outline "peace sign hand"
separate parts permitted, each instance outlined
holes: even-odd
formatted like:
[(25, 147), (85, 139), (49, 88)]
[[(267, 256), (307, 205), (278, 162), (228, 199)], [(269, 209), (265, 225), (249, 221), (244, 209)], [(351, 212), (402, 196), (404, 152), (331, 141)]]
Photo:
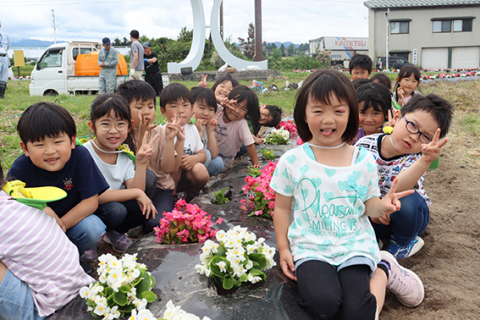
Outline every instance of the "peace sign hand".
[(173, 140), (177, 135), (179, 131), (178, 119), (177, 118), (175, 114), (171, 120), (172, 121), (168, 121), (165, 127), (165, 131), (166, 139), (168, 139)]
[(422, 144), (422, 153), (423, 153), (422, 157), (425, 162), (430, 163), (431, 163), (436, 160), (439, 156), (441, 152), (441, 148), (447, 143), (449, 139), (445, 138), (440, 141), (439, 140), (441, 130), (442, 129), (438, 128), (434, 136), (432, 141), (428, 144)]
[(146, 143), (148, 136), (148, 132), (145, 132), (143, 137), (142, 144), (136, 155), (136, 163), (139, 164), (146, 164), (152, 155), (153, 153), (152, 147), (155, 142), (159, 137), (159, 134), (155, 135), (150, 141), (148, 144)]
[(399, 105), (403, 107), (404, 105), (404, 93), (405, 93), (403, 89), (400, 87), (398, 87), (397, 90), (398, 101), (397, 101)]
[(208, 88), (207, 80), (208, 74), (204, 74), (206, 75), (202, 75), (202, 79), (200, 83), (197, 85), (200, 87)]
[(208, 134), (209, 133), (213, 132), (215, 128), (216, 128), (218, 124), (218, 120), (219, 118), (223, 113), (224, 112), (218, 112), (206, 125), (206, 129)]
[(393, 213), (400, 210), (401, 206), (399, 199), (414, 193), (414, 190), (409, 190), (397, 193), (396, 192), (396, 188), (398, 183), (398, 179), (395, 179), (392, 184), (388, 193), (385, 197), (378, 202), (378, 208), (380, 212), (380, 216)]

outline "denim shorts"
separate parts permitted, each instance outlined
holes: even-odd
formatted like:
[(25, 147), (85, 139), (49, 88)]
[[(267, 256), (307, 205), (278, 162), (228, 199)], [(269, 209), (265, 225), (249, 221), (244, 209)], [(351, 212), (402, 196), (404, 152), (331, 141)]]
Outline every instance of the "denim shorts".
[(33, 299), (32, 292), (29, 286), (18, 278), (8, 269), (0, 285), (0, 320), (39, 320), (47, 318), (45, 317), (40, 317), (39, 315)]

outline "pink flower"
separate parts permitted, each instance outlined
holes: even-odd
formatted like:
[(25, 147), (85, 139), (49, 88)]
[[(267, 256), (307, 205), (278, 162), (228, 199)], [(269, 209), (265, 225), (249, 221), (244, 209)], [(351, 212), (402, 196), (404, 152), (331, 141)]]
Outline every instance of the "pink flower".
[(216, 224), (221, 224), (223, 221), (224, 220), (220, 217), (216, 222)]
[(256, 212), (255, 210), (255, 215), (258, 215), (256, 216), (261, 215), (263, 214), (263, 211), (261, 210), (257, 210)]

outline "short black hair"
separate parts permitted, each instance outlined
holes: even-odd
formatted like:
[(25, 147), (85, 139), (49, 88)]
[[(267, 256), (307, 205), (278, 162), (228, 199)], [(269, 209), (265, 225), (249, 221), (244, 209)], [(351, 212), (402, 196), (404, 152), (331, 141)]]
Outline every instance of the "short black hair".
[(165, 109), (166, 104), (181, 99), (185, 101), (189, 101), (193, 108), (194, 101), (191, 93), (186, 86), (180, 83), (171, 83), (164, 88), (161, 92), (160, 97), (160, 106), (162, 110), (166, 110)]
[(229, 81), (232, 83), (232, 87), (235, 87), (239, 85), (239, 82), (235, 79), (229, 74), (226, 75), (221, 77), (216, 81), (212, 87), (212, 90), (214, 93), (217, 87), (217, 86), (224, 82)]
[(308, 76), (301, 88), (297, 93), (294, 114), (294, 118), (300, 138), (306, 142), (311, 140), (312, 134), (306, 121), (306, 107), (309, 99), (326, 104), (330, 104), (331, 94), (335, 95), (339, 101), (342, 101), (349, 106), (349, 115), (348, 124), (346, 129), (342, 136), (343, 141), (350, 143), (356, 139), (359, 126), (358, 100), (355, 90), (351, 81), (347, 76), (339, 71), (331, 69), (324, 69), (315, 72)]
[(130, 32), (130, 36), (135, 39), (139, 39), (139, 32), (137, 30), (133, 30)]
[(153, 100), (156, 106), (156, 93), (152, 86), (144, 81), (135, 79), (125, 82), (118, 86), (116, 93), (120, 95), (127, 100), (128, 104), (132, 103), (134, 101), (140, 101), (138, 100), (146, 101)]
[[(400, 70), (398, 76), (399, 81), (397, 81), (393, 92), (395, 101), (398, 101), (398, 97), (397, 90), (399, 86), (399, 82), (404, 78), (408, 78), (409, 77), (413, 74), (415, 79), (418, 83), (416, 90), (420, 84), (420, 81), (421, 73), (418, 67), (410, 65), (404, 65)], [(411, 96), (415, 96), (415, 91), (413, 91)]]
[(266, 123), (266, 126), (275, 127), (280, 123), (282, 115), (282, 109), (279, 107), (275, 105), (266, 105), (265, 108), (270, 111), (269, 112), (273, 119), (270, 123)]
[(46, 137), (55, 137), (64, 132), (71, 139), (76, 136), (76, 127), (75, 122), (70, 113), (64, 108), (58, 105), (48, 102), (39, 102), (28, 107), (22, 114), (17, 125), (17, 130), (21, 140), (25, 145), (29, 142), (37, 142), (42, 140)]
[(369, 83), (373, 82), (369, 79), (360, 78), (353, 80), (352, 83), (356, 91), (361, 85), (368, 83)]
[(430, 94), (426, 96), (418, 95), (413, 96), (409, 103), (402, 107), (401, 111), (401, 115), (403, 116), (416, 111), (424, 111), (428, 113), (435, 119), (437, 123), (439, 128), (441, 129), (440, 138), (442, 138), (448, 133), (453, 115), (453, 107), (450, 102), (445, 99), (434, 93), (430, 93)]
[(356, 90), (359, 102), (359, 103), (364, 102), (364, 110), (367, 110), (371, 107), (376, 111), (382, 112), (384, 116), (384, 120), (388, 120), (388, 113), (391, 108), (391, 95), (389, 90), (383, 85), (375, 82), (370, 82), (372, 83), (367, 83), (360, 86)]
[(377, 82), (386, 86), (390, 92), (392, 86), (390, 77), (389, 77), (384, 73), (377, 73), (371, 77), (370, 80), (374, 82)]
[(230, 100), (236, 100), (238, 104), (242, 102), (247, 99), (247, 106), (248, 110), (245, 119), (250, 121), (253, 127), (253, 134), (257, 134), (260, 129), (259, 118), (260, 120), (259, 102), (255, 92), (251, 89), (246, 86), (242, 85), (236, 85), (230, 92), (228, 98)]
[(206, 106), (213, 107), (216, 113), (217, 109), (217, 104), (215, 96), (213, 90), (209, 88), (199, 87), (192, 87), (191, 92), (194, 103), (198, 101), (199, 101), (203, 102)]
[(356, 53), (350, 60), (349, 65), (349, 70), (351, 74), (354, 68), (366, 69), (370, 75), (373, 66), (373, 62), (372, 60), (368, 55), (360, 54)]

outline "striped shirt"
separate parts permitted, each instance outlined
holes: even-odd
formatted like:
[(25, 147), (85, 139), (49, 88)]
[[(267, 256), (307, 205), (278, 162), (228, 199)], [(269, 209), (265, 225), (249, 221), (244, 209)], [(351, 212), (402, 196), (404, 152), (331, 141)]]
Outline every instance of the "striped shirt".
[(7, 195), (4, 191), (0, 191), (0, 259), (13, 274), (28, 285), (32, 291), (33, 298), (40, 316), (47, 316), (63, 306), (76, 297), (80, 288), (88, 285), (95, 280), (87, 275), (80, 266), (78, 249), (67, 237), (53, 218), (49, 216), (43, 211), (22, 204), (14, 200), (9, 200)]

